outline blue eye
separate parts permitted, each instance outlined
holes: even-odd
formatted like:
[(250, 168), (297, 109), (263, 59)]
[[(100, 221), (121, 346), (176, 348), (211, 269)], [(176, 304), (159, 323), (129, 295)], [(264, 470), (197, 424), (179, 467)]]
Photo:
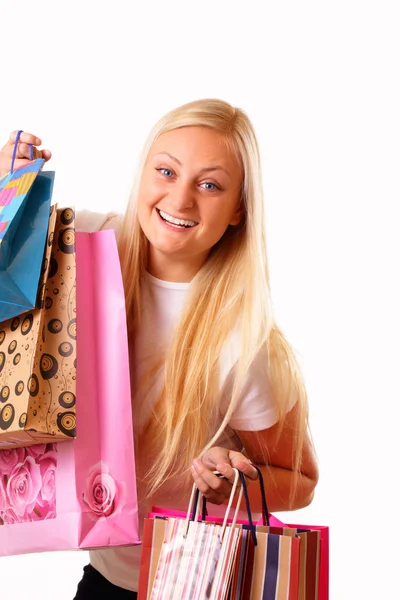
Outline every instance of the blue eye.
[(173, 176), (173, 172), (169, 169), (167, 168), (160, 168), (156, 170), (160, 172), (164, 175), (169, 178)]
[(211, 191), (215, 191), (216, 189), (220, 189), (217, 185), (211, 182), (206, 182), (202, 185), (204, 185), (206, 190)]

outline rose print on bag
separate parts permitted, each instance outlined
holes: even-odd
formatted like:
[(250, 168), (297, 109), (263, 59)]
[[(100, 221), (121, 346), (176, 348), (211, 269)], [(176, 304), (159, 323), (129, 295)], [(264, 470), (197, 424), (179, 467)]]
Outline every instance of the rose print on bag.
[(96, 465), (91, 468), (88, 474), (85, 491), (83, 495), (83, 501), (89, 508), (94, 518), (109, 517), (119, 513), (123, 507), (125, 491), (125, 487), (124, 483), (118, 482), (111, 475), (108, 465), (101, 461)]
[(39, 444), (32, 446), (25, 449), (27, 454), (36, 458), (37, 458), (45, 454), (46, 450), (50, 450), (46, 444)]
[(56, 518), (56, 475), (57, 459), (56, 446), (52, 444), (42, 445), (27, 448), (0, 450), (0, 525), (28, 522)]
[(41, 476), (41, 488), (37, 499), (37, 503), (40, 508), (38, 509), (36, 515), (38, 512), (45, 518), (50, 518), (49, 514), (55, 512), (56, 488), (56, 478), (57, 456), (55, 450), (49, 450), (49, 451), (37, 457), (37, 462), (40, 468)]
[(16, 465), (9, 476), (6, 489), (8, 498), (14, 511), (17, 516), (24, 518), (33, 511), (40, 491), (41, 481), (40, 467), (32, 456), (26, 456), (24, 462)]
[(3, 477), (1, 475), (0, 478), (0, 518), (1, 520), (1, 516), (6, 510), (7, 506), (7, 502), (6, 491), (4, 485)]
[[(3, 519), (4, 524), (9, 524), (7, 525), (18, 523), (22, 523), (23, 521), (20, 517), (16, 515), (12, 508), (8, 507), (7, 508), (4, 514)], [(1, 524), (1, 519), (0, 522)]]
[(16, 449), (7, 449), (0, 452), (0, 477), (3, 475), (9, 475), (14, 468), (17, 464), (23, 462), (25, 456), (25, 452), (24, 448), (20, 448)]

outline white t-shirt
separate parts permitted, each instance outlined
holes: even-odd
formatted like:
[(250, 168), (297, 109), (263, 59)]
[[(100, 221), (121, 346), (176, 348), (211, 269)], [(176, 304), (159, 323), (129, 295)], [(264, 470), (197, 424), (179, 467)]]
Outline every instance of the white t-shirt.
[[(152, 363), (155, 351), (166, 346), (178, 321), (187, 297), (190, 283), (177, 283), (162, 281), (147, 274), (143, 285), (142, 320), (141, 327), (131, 351), (131, 380), (133, 389)], [(240, 450), (239, 441), (233, 430), (254, 431), (266, 429), (275, 423), (277, 419), (265, 370), (266, 357), (260, 355), (253, 363), (246, 377), (237, 406), (231, 419), (225, 437), (218, 443)], [(140, 546), (109, 548), (90, 552), (91, 564), (113, 584), (136, 592), (138, 584), (141, 550)], [(221, 355), (220, 372), (220, 407), (221, 421), (228, 401), (233, 380), (235, 364), (238, 360), (240, 351), (239, 336), (237, 332), (233, 332)], [(121, 218), (114, 214), (105, 215), (83, 211), (77, 214), (76, 223), (77, 231), (93, 231), (114, 228), (117, 235)], [(134, 431), (139, 432), (145, 425), (152, 409), (159, 389), (162, 382), (158, 380), (151, 390), (144, 388), (135, 396), (135, 414)], [(154, 502), (158, 506), (177, 508), (177, 497), (182, 502), (182, 490), (167, 489), (167, 485), (160, 493)], [(149, 501), (139, 506), (140, 531), (142, 530), (143, 520), (151, 510), (153, 502)]]

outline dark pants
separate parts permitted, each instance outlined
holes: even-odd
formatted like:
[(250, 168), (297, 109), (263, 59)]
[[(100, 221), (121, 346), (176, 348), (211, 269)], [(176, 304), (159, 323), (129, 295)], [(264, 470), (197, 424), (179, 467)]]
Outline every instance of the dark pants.
[(129, 591), (114, 585), (106, 579), (95, 569), (90, 565), (84, 566), (84, 575), (78, 586), (77, 593), (74, 600), (136, 600), (137, 596), (136, 592)]

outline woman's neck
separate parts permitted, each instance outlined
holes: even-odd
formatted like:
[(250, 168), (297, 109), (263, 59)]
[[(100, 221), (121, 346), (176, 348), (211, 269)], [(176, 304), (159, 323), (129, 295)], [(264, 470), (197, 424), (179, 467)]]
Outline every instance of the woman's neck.
[(147, 267), (149, 274), (156, 278), (164, 281), (185, 283), (191, 281), (203, 265), (208, 255), (200, 255), (185, 257), (167, 255), (150, 246), (149, 253), (149, 257)]

